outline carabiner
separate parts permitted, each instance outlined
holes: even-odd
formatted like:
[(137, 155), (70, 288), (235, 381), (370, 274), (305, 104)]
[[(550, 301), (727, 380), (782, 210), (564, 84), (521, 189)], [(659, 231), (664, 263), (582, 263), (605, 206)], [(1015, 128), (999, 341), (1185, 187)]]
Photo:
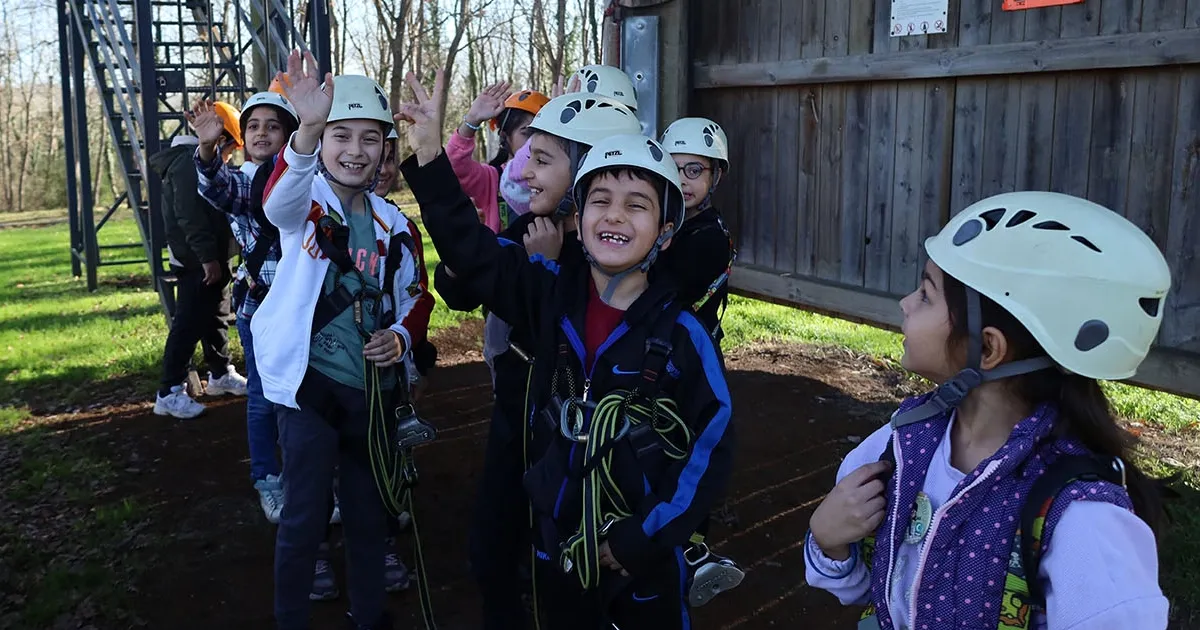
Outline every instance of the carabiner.
[(576, 398), (570, 398), (563, 402), (560, 412), (560, 433), (568, 440), (578, 443), (587, 443), (588, 435), (583, 429), (585, 421), (584, 409), (594, 409), (596, 404)]

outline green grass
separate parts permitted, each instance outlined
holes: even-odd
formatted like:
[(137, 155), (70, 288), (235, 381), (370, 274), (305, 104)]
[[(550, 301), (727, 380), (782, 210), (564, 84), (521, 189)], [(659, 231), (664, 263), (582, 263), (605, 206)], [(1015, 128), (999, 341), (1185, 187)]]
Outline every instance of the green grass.
[[(88, 293), (84, 280), (71, 277), (68, 228), (65, 224), (49, 227), (0, 230), (0, 406), (70, 405), (90, 402), (97, 389), (116, 381), (128, 389), (152, 391), (158, 375), (167, 328), (158, 299), (151, 286), (147, 264), (100, 268), (98, 292)], [(102, 245), (140, 244), (136, 225), (128, 215), (111, 220), (100, 233)], [(480, 314), (450, 312), (440, 301), (431, 316), (430, 333), (453, 326)], [(426, 242), (426, 263), (430, 276), (439, 259), (436, 250)], [(141, 249), (108, 250), (113, 258), (134, 258), (141, 255)], [(240, 345), (231, 326), (231, 350), (240, 363)]]

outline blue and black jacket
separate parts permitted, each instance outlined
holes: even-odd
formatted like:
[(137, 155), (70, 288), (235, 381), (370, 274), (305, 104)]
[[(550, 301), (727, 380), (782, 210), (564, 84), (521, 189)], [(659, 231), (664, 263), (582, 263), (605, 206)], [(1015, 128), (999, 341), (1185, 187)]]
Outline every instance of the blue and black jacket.
[(683, 460), (635, 456), (632, 445), (620, 443), (614, 451), (619, 486), (632, 505), (634, 516), (619, 521), (606, 534), (615, 558), (635, 577), (681, 559), (681, 550), (723, 495), (732, 469), (733, 439), (730, 398), (721, 361), (710, 335), (691, 312), (672, 306), (674, 287), (667, 274), (653, 279), (647, 291), (626, 311), (624, 319), (597, 351), (592, 365), (584, 365), (583, 331), (591, 274), (587, 262), (563, 264), (528, 257), (523, 248), (504, 246), (477, 218), (475, 209), (460, 187), (445, 155), (420, 168), (413, 157), (400, 166), (419, 204), (426, 229), (444, 261), (468, 287), (478, 291), (478, 302), (533, 339), (535, 361), (529, 421), (534, 428), (533, 467), (526, 476), (526, 487), (538, 516), (555, 524), (557, 532), (543, 532), (540, 547), (553, 549), (577, 530), (581, 513), (581, 458), (576, 446), (539, 418), (564, 382), (586, 383), (594, 400), (616, 390), (634, 390), (640, 382), (648, 343), (663, 313), (678, 313), (670, 329), (671, 356), (659, 383), (659, 394), (673, 399), (694, 437)]

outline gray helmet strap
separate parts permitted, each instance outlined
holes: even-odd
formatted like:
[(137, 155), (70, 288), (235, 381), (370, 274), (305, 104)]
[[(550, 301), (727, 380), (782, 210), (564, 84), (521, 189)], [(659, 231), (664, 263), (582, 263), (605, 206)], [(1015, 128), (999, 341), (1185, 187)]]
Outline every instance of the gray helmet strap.
[(968, 366), (948, 381), (939, 385), (927, 401), (909, 410), (894, 414), (891, 421), (892, 430), (939, 416), (961, 404), (970, 392), (980, 384), (1055, 367), (1054, 362), (1047, 356), (1038, 357), (1007, 363), (986, 371), (981, 369), (982, 343), (982, 324), (981, 301), (979, 293), (970, 287), (965, 287), (967, 303), (968, 343)]

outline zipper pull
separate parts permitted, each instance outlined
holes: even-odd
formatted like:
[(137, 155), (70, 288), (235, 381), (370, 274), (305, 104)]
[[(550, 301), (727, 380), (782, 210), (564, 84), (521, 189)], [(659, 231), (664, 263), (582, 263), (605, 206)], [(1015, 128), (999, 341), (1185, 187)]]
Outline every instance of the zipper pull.
[(582, 397), (585, 402), (589, 400), (589, 395), (591, 384), (591, 379), (585, 379), (584, 384), (583, 395)]

